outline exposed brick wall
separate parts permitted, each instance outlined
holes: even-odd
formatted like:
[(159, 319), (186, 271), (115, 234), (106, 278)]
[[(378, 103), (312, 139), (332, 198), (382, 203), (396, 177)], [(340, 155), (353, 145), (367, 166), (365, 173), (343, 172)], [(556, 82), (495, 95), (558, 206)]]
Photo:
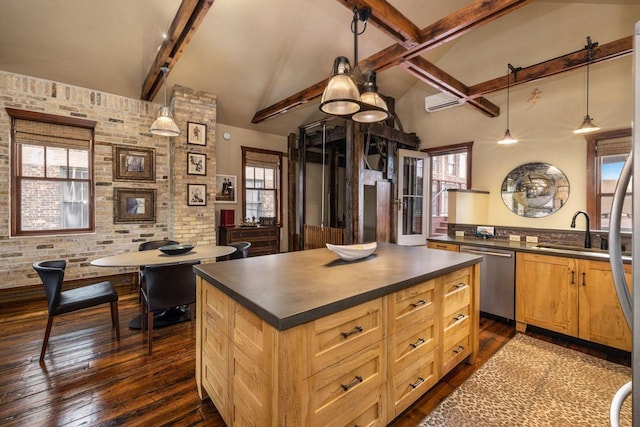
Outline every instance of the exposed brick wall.
[[(156, 116), (160, 105), (61, 83), (0, 71), (0, 276), (0, 289), (39, 284), (39, 279), (30, 264), (38, 260), (62, 258), (68, 261), (66, 280), (94, 277), (124, 272), (124, 269), (92, 267), (89, 262), (96, 258), (136, 250), (140, 242), (168, 238), (200, 244), (215, 242), (215, 210), (211, 199), (206, 208), (187, 208), (184, 182), (196, 178), (193, 183), (207, 183), (210, 193), (215, 185), (215, 97), (204, 94), (187, 94), (190, 90), (179, 88), (178, 125), (185, 133), (187, 120), (208, 123), (208, 139), (206, 149), (207, 163), (207, 177), (186, 176), (186, 172), (172, 171), (171, 166), (186, 168), (186, 161), (174, 158), (189, 151), (200, 151), (180, 147), (187, 144), (185, 135), (172, 142), (170, 138), (152, 135), (147, 131)], [(10, 237), (10, 118), (6, 111), (7, 107), (96, 120), (94, 163), (96, 198), (96, 232), (92, 234), (65, 235), (52, 237)], [(112, 182), (113, 165), (112, 149), (113, 144), (156, 148), (156, 183)], [(156, 222), (144, 224), (113, 224), (113, 187), (144, 188), (156, 188)], [(192, 115), (186, 109), (200, 102), (203, 108)], [(190, 224), (194, 217), (199, 220)]]

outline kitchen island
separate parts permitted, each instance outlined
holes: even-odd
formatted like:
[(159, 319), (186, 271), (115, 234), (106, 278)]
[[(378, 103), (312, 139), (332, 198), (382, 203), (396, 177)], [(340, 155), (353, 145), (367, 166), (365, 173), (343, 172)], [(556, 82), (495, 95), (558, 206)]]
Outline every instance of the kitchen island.
[(362, 260), (347, 263), (325, 248), (201, 265), (195, 268), (197, 276), (197, 333), (196, 378), (201, 398), (210, 397), (228, 425), (367, 425), (373, 422), (387, 424), (430, 388), (451, 369), (465, 359), (472, 361), (478, 347), (478, 279), (480, 256), (388, 244), (380, 244), (374, 254)]

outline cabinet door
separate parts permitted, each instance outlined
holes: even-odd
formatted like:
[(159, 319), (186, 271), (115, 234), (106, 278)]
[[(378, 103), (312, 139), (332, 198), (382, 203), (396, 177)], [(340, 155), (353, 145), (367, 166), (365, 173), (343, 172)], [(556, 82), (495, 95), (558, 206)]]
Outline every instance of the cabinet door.
[(519, 331), (525, 329), (527, 323), (571, 336), (578, 336), (578, 273), (575, 260), (570, 258), (524, 253), (518, 253), (516, 259), (516, 319)]
[[(608, 262), (580, 260), (579, 295), (580, 325), (579, 335), (580, 338), (631, 352), (631, 333), (619, 304), (613, 281), (610, 264)], [(625, 271), (628, 285), (631, 285), (631, 265), (625, 264)]]

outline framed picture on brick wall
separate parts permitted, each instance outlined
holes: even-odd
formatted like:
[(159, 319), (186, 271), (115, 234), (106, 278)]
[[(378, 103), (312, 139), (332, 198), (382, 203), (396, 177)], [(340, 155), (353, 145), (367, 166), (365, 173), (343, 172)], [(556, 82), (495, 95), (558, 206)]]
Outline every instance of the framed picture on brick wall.
[(155, 182), (155, 148), (147, 148), (123, 146), (113, 145), (113, 181), (136, 181)]
[(206, 176), (206, 154), (194, 153), (189, 152), (187, 155), (187, 174), (192, 175), (199, 175)]
[(155, 222), (156, 217), (155, 213), (156, 209), (156, 189), (126, 188), (115, 188), (114, 190), (113, 202), (114, 206), (114, 223), (132, 223)]
[(200, 145), (205, 146), (207, 137), (207, 126), (204, 124), (192, 122), (188, 122), (187, 129), (187, 143), (189, 144)]
[(187, 198), (188, 206), (206, 206), (206, 184), (188, 184), (187, 191)]

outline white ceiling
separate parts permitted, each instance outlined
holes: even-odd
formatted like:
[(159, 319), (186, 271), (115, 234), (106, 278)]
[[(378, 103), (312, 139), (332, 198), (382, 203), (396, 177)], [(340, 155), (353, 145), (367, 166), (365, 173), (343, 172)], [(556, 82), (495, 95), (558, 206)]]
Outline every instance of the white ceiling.
[[(353, 36), (350, 31), (351, 11), (335, 0), (216, 0), (168, 78), (169, 88), (176, 84), (218, 95), (218, 121), (228, 125), (284, 135), (296, 131), (298, 126), (325, 116), (318, 110), (318, 100), (256, 125), (250, 123), (255, 112), (328, 77), (334, 57), (341, 55), (353, 58)], [(180, 4), (180, 0), (0, 0), (0, 70), (23, 74), (103, 91), (137, 99), (153, 58)], [(606, 43), (631, 34), (635, 20), (640, 19), (640, 0), (577, 1), (561, 0), (535, 2), (427, 53), (423, 56), (468, 86), (506, 73), (506, 63), (527, 66), (581, 49), (589, 34), (595, 42)], [(389, 0), (392, 4), (421, 28), (468, 4), (471, 0)], [(378, 74), (378, 83), (381, 92), (398, 100), (415, 85), (425, 85), (397, 67)], [(371, 25), (359, 39), (359, 59), (364, 58), (392, 44), (392, 40)], [(162, 90), (154, 101), (162, 103)]]

